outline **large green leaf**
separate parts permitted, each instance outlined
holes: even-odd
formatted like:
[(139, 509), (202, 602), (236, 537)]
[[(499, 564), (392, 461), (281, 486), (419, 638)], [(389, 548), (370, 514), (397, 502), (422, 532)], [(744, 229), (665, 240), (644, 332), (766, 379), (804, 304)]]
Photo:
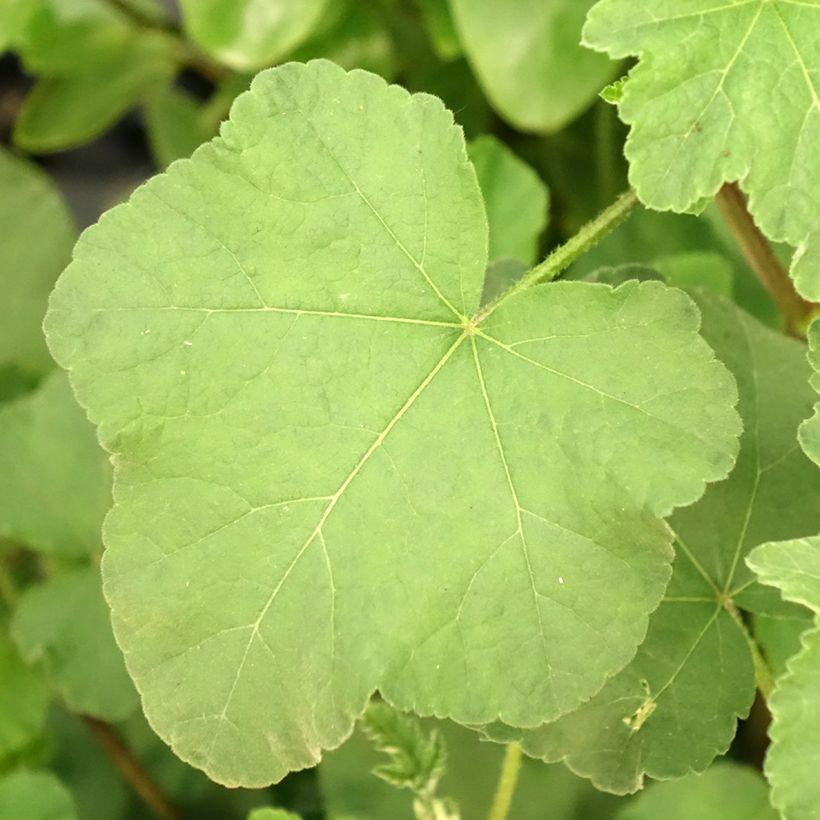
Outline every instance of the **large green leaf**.
[(779, 816), (769, 804), (767, 786), (760, 774), (750, 768), (734, 763), (717, 763), (702, 775), (692, 774), (675, 782), (653, 785), (644, 793), (637, 797), (617, 815), (617, 820), (692, 820), (776, 820)]
[(111, 502), (111, 471), (106, 456), (97, 443), (93, 429), (79, 408), (63, 373), (55, 371), (33, 392), (0, 407), (0, 463), (14, 467), (0, 471), (0, 535), (45, 553), (76, 557), (100, 551), (102, 519)]
[(651, 617), (648, 635), (633, 661), (583, 707), (553, 723), (523, 734), (492, 726), (489, 733), (499, 739), (521, 738), (526, 752), (549, 761), (564, 760), (573, 771), (591, 779), (598, 787), (621, 794), (641, 788), (645, 774), (661, 780), (705, 769), (716, 755), (726, 750), (735, 734), (736, 717), (746, 715), (754, 695), (752, 662), (744, 635), (736, 622), (735, 599), (749, 593), (753, 580), (741, 559), (753, 546), (775, 538), (785, 538), (820, 528), (820, 474), (794, 443), (795, 431), (811, 403), (803, 346), (767, 329), (728, 302), (705, 293), (697, 297), (704, 317), (703, 333), (737, 379), (744, 430), (737, 465), (728, 480), (712, 486), (698, 503), (675, 514), (669, 522), (676, 535), (676, 568), (663, 603)]
[(41, 330), (48, 294), (59, 273), (68, 262), (76, 233), (64, 204), (46, 176), (33, 166), (0, 149), (0, 223), (3, 227), (3, 246), (0, 255), (0, 282), (3, 298), (0, 320), (0, 369), (14, 367), (37, 374), (46, 370), (51, 364)]
[(68, 706), (74, 711), (113, 721), (123, 720), (133, 712), (137, 705), (137, 695), (126, 672), (121, 653), (115, 643), (111, 631), (109, 611), (102, 597), (100, 578), (96, 568), (84, 567), (62, 574), (26, 591), (18, 603), (11, 626), (11, 633), (26, 661), (31, 664), (40, 663), (46, 677), (58, 690)]
[(59, 780), (51, 772), (22, 770), (0, 777), (0, 820), (67, 820), (76, 820), (77, 816), (72, 797)]
[(485, 205), (489, 226), (489, 242), (488, 259), (491, 264), (503, 258), (519, 259), (531, 266), (536, 261), (539, 236), (547, 226), (549, 198), (547, 187), (533, 169), (520, 159), (503, 143), (491, 136), (482, 136), (468, 144), (468, 155), (475, 168)]
[(437, 99), (388, 86), (377, 76), (318, 62), (264, 71), (235, 103), (221, 136), (143, 187), (85, 234), (53, 295), (46, 327), (53, 353), (72, 373), (73, 385), (115, 461), (115, 506), (107, 520), (103, 571), (117, 637), (151, 723), (179, 754), (224, 783), (261, 784), (311, 763), (346, 737), (375, 687), (399, 707), (478, 724), (500, 717), (512, 725), (535, 725), (574, 708), (631, 658), (669, 579), (670, 536), (660, 517), (702, 495), (706, 481), (723, 478), (735, 460), (738, 428), (733, 380), (698, 335), (698, 311), (684, 294), (655, 282), (620, 286), (560, 282), (528, 290), (478, 314), (486, 258), (487, 222), (461, 132)]
[[(626, 146), (631, 180), (644, 204), (660, 210), (689, 211), (716, 193), (725, 181), (738, 180), (750, 197), (750, 209), (760, 227), (772, 239), (799, 245), (816, 229), (820, 198), (820, 155), (815, 148), (820, 138), (820, 90), (815, 76), (820, 70), (820, 0), (687, 0), (654, 0), (638, 3), (633, 0), (602, 0), (590, 11), (583, 42), (618, 59), (633, 55), (641, 58), (624, 87), (619, 109), (622, 118), (632, 126)], [(803, 269), (796, 281), (807, 298), (820, 298), (820, 274)]]
[[(814, 415), (801, 426), (799, 433), (800, 442), (807, 455), (820, 467), (820, 400), (814, 404)], [(813, 371), (810, 382), (816, 392), (820, 395), (820, 321), (815, 321), (810, 327), (808, 332), (809, 358)]]
[(598, 92), (609, 80), (615, 69), (606, 58), (582, 48), (579, 44), (584, 17), (594, 0), (520, 0), (500, 4), (495, 0), (450, 0), (450, 5), (465, 52), (493, 106), (512, 124), (523, 130), (545, 132), (557, 131), (591, 104)]
[[(820, 762), (820, 748), (816, 740), (820, 734), (820, 627), (803, 634), (801, 652), (789, 661), (786, 674), (778, 679), (774, 692), (767, 702), (773, 718), (769, 733), (771, 740), (765, 763), (765, 773), (772, 787), (772, 801), (786, 820), (814, 820), (820, 802), (820, 784), (816, 776)], [(820, 537), (765, 544), (759, 547), (747, 558), (747, 563), (757, 574), (762, 582), (779, 588), (786, 598), (820, 613)]]
[(37, 743), (43, 730), (48, 700), (47, 692), (40, 675), (23, 662), (17, 649), (4, 629), (0, 633), (0, 769), (4, 769), (9, 761), (13, 761)]
[(307, 38), (320, 21), (328, 0), (181, 0), (184, 21), (187, 31), (196, 43), (223, 62), (237, 69), (256, 69), (274, 63)]

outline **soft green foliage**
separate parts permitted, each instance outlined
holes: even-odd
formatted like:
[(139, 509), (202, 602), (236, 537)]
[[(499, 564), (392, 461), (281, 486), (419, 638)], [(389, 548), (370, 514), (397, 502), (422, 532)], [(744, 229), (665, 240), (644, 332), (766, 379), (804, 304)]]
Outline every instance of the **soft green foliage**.
[(514, 3), (500, 3), (495, 0), (449, 0), (458, 31), (465, 51), (489, 99), (502, 116), (518, 128), (529, 131), (550, 132), (557, 130), (583, 111), (595, 98), (614, 72), (614, 66), (603, 57), (584, 49), (578, 44), (585, 15), (595, 0), (518, 0)]
[(755, 641), (760, 647), (775, 678), (784, 673), (788, 662), (800, 649), (802, 635), (812, 626), (813, 620), (810, 612), (804, 608), (795, 606), (792, 615), (775, 617), (766, 615), (754, 615), (754, 633)]
[(78, 820), (71, 796), (58, 779), (48, 772), (20, 770), (0, 777), (0, 820)]
[(463, 52), (447, 0), (418, 0), (431, 41), (437, 53), (442, 59), (449, 60), (458, 56)]
[(40, 664), (44, 674), (73, 711), (115, 721), (127, 718), (137, 708), (137, 697), (124, 665), (122, 655), (113, 640), (108, 609), (102, 597), (99, 574), (94, 567), (85, 567), (64, 573), (26, 591), (18, 603), (11, 626), (11, 633), (26, 661), (31, 664)]
[(55, 371), (43, 381), (36, 391), (0, 406), (0, 462), (17, 467), (0, 471), (0, 535), (44, 553), (74, 558), (101, 551), (100, 529), (104, 515), (111, 502), (111, 470), (105, 455), (97, 444), (94, 431), (74, 399), (65, 374)]
[(468, 156), (474, 166), (485, 205), (489, 227), (489, 242), (488, 259), (490, 264), (505, 258), (519, 259), (530, 267), (538, 258), (538, 238), (547, 226), (549, 199), (548, 190), (533, 169), (521, 160), (503, 143), (491, 136), (483, 136), (468, 144)]
[(702, 251), (664, 255), (656, 258), (652, 265), (668, 283), (684, 289), (695, 288), (704, 288), (730, 299), (733, 291), (733, 273), (731, 264), (724, 256), (713, 251)]
[[(799, 433), (799, 440), (807, 455), (820, 467), (820, 400), (814, 405), (814, 415), (801, 426)], [(811, 384), (817, 393), (820, 394), (820, 321), (814, 321), (809, 330), (808, 336), (809, 350), (809, 360), (813, 369)]]
[(160, 31), (140, 28), (112, 3), (101, 0), (21, 0), (27, 9), (19, 33), (19, 51), (28, 70), (39, 77), (36, 85), (25, 101), (15, 125), (14, 141), (27, 150), (40, 152), (60, 150), (78, 145), (100, 133), (154, 88), (166, 81), (175, 72), (177, 48), (172, 38)]
[(152, 724), (180, 755), (225, 784), (264, 784), (316, 761), (322, 749), (341, 743), (375, 687), (398, 707), (473, 723), (538, 724), (572, 710), (630, 660), (669, 579), (670, 534), (660, 519), (728, 473), (737, 452), (733, 381), (698, 335), (699, 315), (686, 295), (655, 282), (612, 287), (569, 282), (529, 289), (479, 315), (488, 227), (475, 175), (450, 114), (432, 96), (411, 96), (372, 75), (317, 62), (263, 72), (236, 102), (219, 138), (152, 181), (86, 233), (53, 296), (47, 327), (53, 354), (72, 371), (73, 386), (115, 459), (115, 506), (107, 521), (103, 570), (116, 633)]
[(641, 787), (645, 773), (659, 779), (679, 777), (691, 770), (704, 771), (716, 754), (725, 752), (735, 733), (735, 721), (747, 713), (754, 695), (752, 661), (731, 600), (753, 582), (741, 558), (753, 547), (767, 540), (790, 537), (820, 528), (820, 474), (794, 444), (795, 432), (812, 401), (802, 345), (766, 329), (730, 303), (704, 293), (697, 298), (704, 317), (703, 333), (738, 382), (744, 431), (736, 467), (728, 479), (709, 488), (701, 501), (675, 514), (669, 523), (676, 536), (676, 567), (663, 603), (650, 619), (649, 632), (635, 659), (584, 706), (556, 722), (523, 734), (492, 726), (489, 733), (498, 738), (521, 737), (526, 752), (550, 761), (563, 759), (575, 773), (591, 778), (597, 787), (621, 794)]
[(181, 0), (184, 23), (193, 41), (215, 57), (234, 68), (245, 70), (257, 69), (280, 59), (308, 37), (321, 18), (329, 0), (234, 0), (230, 3), (223, 0)]
[[(318, 770), (328, 820), (389, 818), (393, 820), (410, 820), (415, 815), (406, 794), (373, 777), (365, 778), (363, 774), (378, 765), (381, 757), (359, 729), (340, 748), (327, 754)], [(609, 820), (621, 801), (596, 790), (588, 783), (574, 776), (562, 765), (550, 766), (524, 757), (509, 816), (518, 820), (586, 820)], [(491, 802), (501, 768), (504, 748), (497, 744), (483, 741), (477, 733), (447, 721), (425, 719), (420, 723), (425, 734), (435, 730), (444, 741), (447, 749), (447, 766), (439, 787), (440, 792), (449, 796), (459, 808), (465, 820), (484, 817)]]
[[(684, 211), (700, 208), (727, 181), (738, 180), (750, 198), (750, 209), (760, 227), (772, 239), (799, 245), (816, 229), (820, 198), (820, 155), (815, 148), (820, 138), (820, 100), (815, 76), (820, 69), (820, 0), (690, 0), (682, 6), (680, 0), (602, 0), (590, 11), (583, 42), (616, 58), (641, 57), (624, 88), (619, 104), (620, 117), (632, 126), (626, 147), (631, 179), (643, 202), (654, 209)], [(820, 276), (807, 266), (800, 271), (796, 281), (806, 298), (820, 298)]]
[(0, 771), (36, 744), (43, 729), (47, 704), (47, 691), (39, 675), (24, 664), (17, 649), (4, 630), (0, 635)]
[[(12, 368), (38, 375), (46, 370), (51, 364), (41, 330), (48, 294), (61, 270), (69, 260), (72, 245), (76, 238), (76, 231), (58, 194), (46, 176), (32, 165), (0, 148), (0, 223), (3, 227), (2, 252), (0, 256), (0, 287), (2, 291), (2, 304), (0, 318), (0, 372)], [(48, 241), (38, 241), (45, 236)]]
[(750, 768), (733, 763), (717, 763), (701, 775), (691, 774), (675, 782), (652, 785), (647, 791), (635, 799), (617, 815), (617, 820), (692, 820), (776, 820), (779, 816), (769, 804), (766, 785), (762, 777)]
[(266, 807), (253, 810), (248, 816), (248, 820), (299, 820), (299, 816), (286, 810)]
[[(765, 771), (772, 788), (772, 801), (786, 820), (810, 820), (817, 817), (817, 809), (820, 804), (820, 784), (816, 776), (820, 762), (820, 749), (816, 740), (820, 735), (820, 626), (803, 633), (801, 651), (787, 663), (787, 674), (778, 679), (775, 690), (767, 702), (773, 718), (769, 733), (771, 740), (765, 763)], [(820, 613), (820, 536), (766, 544), (758, 548), (746, 559), (763, 583), (778, 587), (785, 598), (808, 607), (816, 613)]]

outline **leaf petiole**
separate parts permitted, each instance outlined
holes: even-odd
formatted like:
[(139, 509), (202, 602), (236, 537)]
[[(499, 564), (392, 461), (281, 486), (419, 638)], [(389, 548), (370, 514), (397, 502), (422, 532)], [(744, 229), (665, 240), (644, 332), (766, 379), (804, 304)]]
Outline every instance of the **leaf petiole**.
[(514, 742), (508, 745), (506, 749), (501, 772), (489, 815), (487, 820), (507, 820), (512, 800), (517, 783), (522, 759), (522, 751), (520, 745)]

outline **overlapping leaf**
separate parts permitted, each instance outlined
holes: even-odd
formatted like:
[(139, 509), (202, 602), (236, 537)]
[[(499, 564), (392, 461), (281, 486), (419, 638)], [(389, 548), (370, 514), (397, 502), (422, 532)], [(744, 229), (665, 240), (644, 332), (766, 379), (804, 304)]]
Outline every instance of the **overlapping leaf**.
[(726, 750), (735, 734), (736, 717), (746, 715), (754, 695), (752, 662), (732, 599), (750, 593), (754, 583), (741, 558), (754, 546), (768, 540), (793, 536), (820, 527), (820, 474), (795, 445), (795, 431), (812, 400), (802, 346), (764, 328), (728, 302), (706, 294), (697, 297), (704, 316), (704, 335), (734, 374), (740, 390), (740, 409), (745, 429), (737, 464), (728, 480), (712, 486), (698, 504), (675, 513), (670, 523), (677, 537), (675, 570), (663, 604), (651, 617), (648, 635), (634, 660), (585, 706), (551, 724), (523, 734), (492, 726), (489, 733), (500, 739), (521, 738), (526, 752), (551, 761), (563, 759), (572, 770), (593, 780), (598, 787), (619, 793), (638, 790), (646, 774), (659, 779), (679, 777), (691, 770), (703, 771), (717, 754)]
[[(816, 776), (820, 761), (817, 739), (820, 734), (820, 627), (803, 634), (801, 652), (789, 661), (786, 674), (778, 679), (775, 690), (767, 703), (774, 717), (769, 732), (771, 740), (765, 763), (765, 773), (772, 787), (772, 801), (786, 820), (811, 820), (816, 817), (820, 798), (820, 785)], [(820, 536), (766, 544), (757, 548), (746, 560), (762, 582), (780, 588), (785, 598), (820, 612)]]
[(76, 820), (77, 816), (75, 807), (71, 796), (60, 781), (51, 772), (19, 770), (0, 777), (0, 820), (62, 820)]
[[(641, 58), (624, 87), (619, 109), (622, 118), (632, 126), (625, 152), (630, 162), (630, 177), (643, 202), (655, 209), (688, 211), (716, 193), (724, 181), (738, 180), (750, 198), (750, 210), (767, 236), (799, 246), (817, 229), (817, 215), (820, 210), (820, 156), (816, 149), (820, 135), (820, 38), (820, 0), (654, 0), (638, 3), (628, 0), (601, 0), (590, 12), (584, 31), (584, 43), (618, 58), (636, 55)], [(820, 299), (820, 274), (805, 262), (795, 273), (797, 285), (808, 299)], [(817, 250), (814, 246), (807, 252), (816, 259)]]
[(346, 737), (375, 687), (399, 707), (474, 723), (500, 718), (513, 725), (533, 725), (569, 712), (629, 661), (667, 584), (671, 550), (662, 515), (701, 496), (706, 481), (723, 478), (734, 461), (738, 428), (732, 379), (698, 335), (699, 315), (687, 296), (653, 281), (619, 287), (569, 282), (533, 288), (478, 314), (487, 247), (487, 222), (461, 132), (435, 97), (410, 95), (372, 75), (318, 62), (265, 71), (236, 103), (220, 137), (143, 187), (86, 233), (53, 296), (47, 327), (51, 346), (115, 459), (115, 507), (107, 519), (104, 576), (117, 636), (150, 722), (180, 755), (226, 784), (261, 784), (309, 764)]
[(597, 93), (609, 80), (615, 69), (606, 59), (580, 47), (579, 42), (584, 16), (595, 0), (519, 0), (514, 3), (499, 3), (494, 0), (449, 0), (458, 33), (468, 58), (489, 99), (502, 116), (517, 127), (527, 131), (555, 132), (584, 110), (595, 98)]

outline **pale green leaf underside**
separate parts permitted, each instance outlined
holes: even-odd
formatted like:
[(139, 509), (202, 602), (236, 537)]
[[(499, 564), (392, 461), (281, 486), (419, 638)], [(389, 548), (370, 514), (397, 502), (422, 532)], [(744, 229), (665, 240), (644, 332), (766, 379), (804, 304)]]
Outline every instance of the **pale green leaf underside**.
[[(802, 651), (788, 662), (786, 673), (777, 680), (775, 690), (767, 703), (774, 717), (769, 732), (771, 740), (765, 763), (765, 773), (772, 787), (772, 801), (786, 820), (814, 820), (820, 802), (820, 786), (816, 774), (820, 766), (820, 749), (816, 740), (820, 734), (820, 628), (816, 627), (802, 635)], [(766, 544), (757, 548), (746, 561), (763, 583), (778, 587), (785, 598), (808, 607), (816, 613), (820, 612), (820, 536)]]
[(111, 503), (111, 469), (96, 439), (94, 431), (73, 396), (65, 374), (55, 370), (34, 391), (0, 407), (0, 462), (13, 468), (0, 471), (0, 535), (41, 552), (74, 558), (101, 551), (101, 528), (104, 515)]
[[(632, 0), (601, 0), (590, 12), (584, 31), (584, 42), (617, 58), (634, 55), (641, 58), (625, 86), (619, 109), (623, 120), (632, 126), (626, 148), (632, 182), (644, 204), (660, 210), (688, 211), (716, 193), (724, 181), (737, 180), (749, 195), (751, 212), (768, 237), (798, 245), (816, 230), (820, 199), (820, 155), (815, 147), (820, 141), (820, 0), (653, 0), (637, 3)], [(820, 298), (820, 274), (794, 271), (797, 283), (807, 298)]]
[(617, 814), (617, 820), (704, 820), (777, 820), (778, 816), (769, 804), (768, 790), (765, 782), (757, 771), (736, 763), (722, 762), (716, 764), (703, 774), (692, 774), (674, 782), (654, 784)]
[(697, 504), (677, 512), (669, 522), (676, 535), (676, 567), (663, 603), (650, 619), (649, 632), (635, 659), (590, 701), (554, 723), (522, 734), (491, 726), (489, 734), (499, 739), (521, 738), (526, 752), (549, 761), (564, 760), (573, 771), (589, 778), (600, 788), (622, 794), (640, 788), (645, 774), (660, 780), (681, 776), (690, 771), (703, 771), (717, 754), (726, 751), (735, 734), (736, 720), (747, 713), (754, 695), (754, 679), (750, 654), (744, 636), (722, 602), (748, 593), (752, 587), (751, 575), (741, 560), (751, 547), (774, 538), (786, 538), (820, 528), (820, 474), (795, 444), (795, 431), (812, 401), (803, 346), (765, 328), (729, 302), (703, 292), (697, 299), (704, 318), (702, 333), (737, 379), (744, 430), (737, 464), (728, 480), (712, 485)]
[[(814, 406), (814, 414), (811, 418), (806, 420), (800, 429), (799, 436), (800, 441), (805, 453), (820, 467), (820, 400)], [(808, 336), (809, 352), (808, 357), (813, 370), (810, 382), (816, 393), (820, 395), (820, 321), (814, 321), (809, 329)]]
[(70, 793), (54, 775), (46, 771), (36, 771), (18, 770), (0, 777), (0, 820), (73, 820), (77, 818), (76, 809)]
[(115, 459), (115, 506), (106, 521), (104, 575), (116, 633), (152, 726), (185, 758), (224, 783), (258, 785), (307, 765), (346, 737), (375, 687), (400, 708), (476, 724), (499, 718), (513, 725), (534, 725), (573, 709), (630, 659), (669, 578), (669, 534), (659, 517), (699, 497), (706, 481), (724, 477), (734, 460), (738, 427), (732, 379), (698, 335), (698, 312), (684, 294), (654, 282), (619, 287), (562, 282), (528, 290), (475, 321), (486, 261), (487, 222), (460, 130), (437, 99), (387, 86), (379, 77), (321, 61), (264, 71), (237, 101), (221, 136), (143, 187), (86, 233), (52, 298), (47, 330), (53, 353), (72, 373), (73, 386)]
[(39, 663), (46, 676), (73, 711), (112, 721), (124, 720), (137, 708), (137, 695), (124, 667), (122, 655), (115, 643), (111, 631), (109, 611), (102, 597), (100, 577), (96, 568), (84, 567), (64, 573), (26, 591), (17, 605), (11, 625), (11, 633), (25, 659), (32, 665)]
[(589, 106), (614, 73), (614, 66), (603, 57), (582, 48), (579, 43), (584, 17), (594, 0), (519, 0), (500, 4), (494, 0), (448, 0), (465, 51), (479, 81), (492, 104), (504, 118), (517, 127), (526, 131), (555, 132)]

